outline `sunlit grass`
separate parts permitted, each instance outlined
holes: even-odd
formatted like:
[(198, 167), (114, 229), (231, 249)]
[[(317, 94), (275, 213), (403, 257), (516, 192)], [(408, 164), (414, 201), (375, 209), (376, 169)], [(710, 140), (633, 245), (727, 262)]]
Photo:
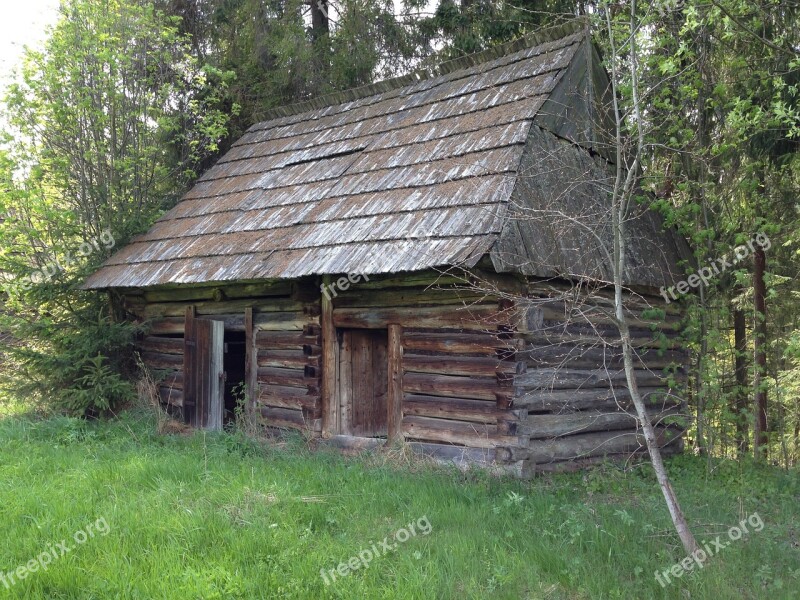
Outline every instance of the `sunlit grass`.
[[(614, 469), (521, 482), (430, 468), (409, 470), (373, 455), (349, 459), (328, 451), (309, 451), (301, 439), (265, 447), (235, 435), (158, 436), (153, 421), (141, 413), (128, 413), (112, 423), (88, 423), (63, 417), (39, 421), (8, 415), (0, 423), (0, 572), (8, 573), (101, 517), (111, 527), (107, 536), (96, 536), (7, 590), (0, 582), (0, 598), (351, 598), (356, 599), (387, 598), (625, 598), (791, 598), (800, 581), (800, 553), (792, 536), (799, 530), (797, 474), (721, 463), (710, 477), (702, 460), (684, 456), (670, 462), (678, 493), (699, 538), (710, 539), (755, 510), (763, 517), (765, 529), (730, 545), (701, 571), (662, 590), (653, 576), (683, 557), (658, 490), (646, 467), (626, 473)], [(429, 534), (413, 536), (398, 548), (326, 587), (321, 575), (424, 515), (432, 526)]]

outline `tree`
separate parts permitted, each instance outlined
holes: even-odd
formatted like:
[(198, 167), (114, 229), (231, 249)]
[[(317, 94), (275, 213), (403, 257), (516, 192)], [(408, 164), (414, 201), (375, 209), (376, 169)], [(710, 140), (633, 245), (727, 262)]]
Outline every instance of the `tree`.
[[(100, 354), (121, 370), (130, 331), (116, 321), (124, 309), (112, 297), (109, 305), (98, 295), (76, 291), (84, 276), (117, 246), (148, 227), (161, 212), (171, 207), (227, 132), (226, 89), (233, 75), (200, 64), (191, 54), (188, 40), (177, 32), (177, 23), (142, 0), (70, 0), (62, 5), (61, 16), (41, 52), (27, 51), (18, 81), (10, 87), (4, 111), (14, 137), (6, 140), (5, 190), (0, 190), (0, 207), (5, 217), (0, 226), (0, 271), (6, 273), (6, 310), (2, 326), (20, 341), (10, 354), (20, 368), (8, 371), (17, 390), (53, 399), (76, 410), (107, 406), (125, 393), (119, 379), (95, 360)], [(80, 394), (99, 374), (108, 374), (109, 394), (97, 393), (96, 402)]]

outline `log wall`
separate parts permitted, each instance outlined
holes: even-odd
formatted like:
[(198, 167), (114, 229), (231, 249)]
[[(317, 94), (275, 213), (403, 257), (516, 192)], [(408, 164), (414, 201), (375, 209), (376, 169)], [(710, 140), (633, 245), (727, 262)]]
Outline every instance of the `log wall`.
[[(611, 316), (611, 299), (595, 293), (590, 302), (579, 302), (565, 293), (568, 288), (496, 273), (475, 271), (470, 275), (444, 275), (432, 272), (369, 278), (342, 290), (334, 287), (328, 300), (321, 295), (318, 279), (144, 291), (130, 290), (126, 295), (130, 311), (150, 323), (149, 334), (139, 343), (143, 360), (149, 367), (168, 371), (159, 388), (162, 401), (179, 409), (182, 405), (183, 328), (185, 307), (194, 305), (196, 314), (224, 321), (226, 331), (245, 331), (245, 322), (253, 325), (251, 382), (257, 390), (251, 409), (263, 426), (299, 429), (341, 441), (348, 408), (322, 400), (337, 393), (338, 332), (348, 329), (385, 329), (389, 334), (389, 438), (403, 440), (425, 455), (466, 464), (478, 463), (522, 476), (538, 471), (569, 470), (610, 457), (626, 458), (645, 449), (626, 388), (618, 335)], [(666, 453), (681, 449), (685, 407), (680, 390), (687, 358), (677, 336), (680, 314), (672, 307), (658, 323), (645, 317), (648, 299), (631, 302), (630, 322), (637, 355), (636, 377)], [(330, 354), (335, 359), (325, 368), (322, 357)], [(651, 304), (665, 308), (656, 297)]]
[(226, 332), (245, 332), (246, 309), (250, 308), (253, 331), (250, 337), (254, 346), (256, 391), (251, 409), (261, 425), (284, 428), (308, 429), (319, 433), (321, 412), (320, 391), (320, 335), (318, 290), (311, 281), (281, 281), (214, 287), (185, 287), (142, 291), (130, 290), (125, 293), (126, 306), (131, 313), (149, 325), (148, 334), (138, 345), (143, 361), (150, 369), (168, 372), (159, 385), (159, 393), (164, 402), (176, 408), (183, 407), (184, 314), (187, 306), (195, 306), (196, 317), (208, 317), (224, 322)]
[[(610, 295), (596, 292), (590, 301), (577, 298), (564, 299), (565, 289), (533, 280), (528, 285), (528, 301), (516, 304), (517, 337), (524, 348), (518, 353), (521, 369), (515, 378), (513, 406), (521, 414), (517, 434), (528, 438), (527, 458), (529, 471), (570, 470), (609, 458), (625, 459), (646, 452), (627, 388), (618, 333), (612, 319), (613, 307)], [(677, 337), (681, 315), (675, 307), (666, 307), (659, 298), (628, 298), (629, 317), (635, 350), (636, 380), (646, 404), (660, 443), (666, 454), (681, 450), (687, 408), (682, 391), (688, 358)], [(662, 310), (665, 314), (651, 316), (653, 306)]]

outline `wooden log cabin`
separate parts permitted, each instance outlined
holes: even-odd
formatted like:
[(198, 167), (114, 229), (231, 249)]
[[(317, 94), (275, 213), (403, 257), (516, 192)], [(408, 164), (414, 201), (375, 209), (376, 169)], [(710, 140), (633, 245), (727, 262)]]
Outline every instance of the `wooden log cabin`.
[[(402, 441), (426, 455), (467, 465), (476, 463), (522, 476), (538, 471), (576, 468), (609, 457), (627, 457), (644, 449), (630, 407), (607, 288), (611, 279), (609, 190), (615, 154), (605, 139), (609, 81), (584, 24), (570, 24), (426, 71), (274, 111), (269, 120), (252, 126), (168, 213), (113, 256), (86, 281), (85, 288), (120, 293), (131, 318), (150, 325), (139, 347), (145, 364), (165, 376), (160, 382), (161, 399), (196, 427), (218, 429), (234, 414), (237, 389), (246, 388), (245, 414), (264, 427), (299, 430), (346, 447)], [(657, 292), (680, 279), (679, 261), (686, 256), (686, 244), (653, 214), (641, 209), (628, 222), (627, 301), (639, 359), (636, 378), (646, 397), (661, 443), (668, 451), (680, 449), (683, 430), (673, 417), (681, 411), (680, 384), (685, 356), (677, 336), (680, 315)], [(646, 308), (661, 308), (662, 317), (648, 322)]]

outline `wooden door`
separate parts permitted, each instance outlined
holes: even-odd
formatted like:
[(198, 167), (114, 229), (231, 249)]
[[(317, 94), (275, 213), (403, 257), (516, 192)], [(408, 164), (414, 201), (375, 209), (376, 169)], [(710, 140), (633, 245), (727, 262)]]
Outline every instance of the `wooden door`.
[(339, 367), (339, 400), (341, 408), (342, 433), (355, 436), (372, 437), (385, 437), (387, 433), (388, 409), (387, 399), (388, 395), (388, 338), (386, 330), (369, 330), (352, 329), (341, 331), (340, 338)]
[(185, 335), (184, 376), (184, 409), (189, 422), (195, 427), (213, 430), (221, 430), (223, 425), (224, 391), (223, 353), (224, 349), (224, 322), (198, 318), (187, 312)]

